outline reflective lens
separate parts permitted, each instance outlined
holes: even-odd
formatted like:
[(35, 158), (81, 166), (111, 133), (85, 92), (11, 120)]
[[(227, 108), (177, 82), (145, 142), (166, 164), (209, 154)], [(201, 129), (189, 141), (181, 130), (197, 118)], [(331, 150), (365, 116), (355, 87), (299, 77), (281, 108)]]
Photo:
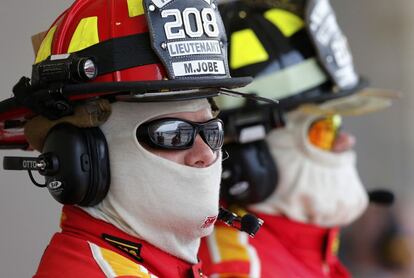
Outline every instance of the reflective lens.
[(342, 119), (340, 115), (334, 114), (317, 120), (312, 123), (309, 128), (308, 133), (308, 138), (311, 143), (315, 146), (324, 150), (331, 150), (342, 123)]
[(205, 124), (204, 127), (201, 132), (202, 137), (206, 144), (208, 145), (214, 150), (220, 149), (222, 147), (224, 138), (224, 133), (223, 124), (220, 120), (216, 122), (210, 122)]
[(145, 123), (137, 129), (137, 137), (139, 141), (142, 141), (152, 147), (164, 149), (173, 149), (178, 150), (191, 148), (197, 135), (200, 134), (204, 142), (213, 150), (217, 150), (221, 148), (223, 144), (224, 133), (223, 128), (223, 124), (220, 119), (215, 119), (202, 123), (197, 123), (180, 119), (172, 118), (166, 118), (162, 119), (159, 119)]
[(153, 124), (149, 126), (148, 130), (148, 134), (154, 143), (161, 146), (165, 145), (169, 147), (182, 147), (187, 145), (191, 142), (193, 134), (193, 127), (189, 124), (185, 122), (181, 121), (173, 120), (168, 120), (166, 121), (158, 122)]

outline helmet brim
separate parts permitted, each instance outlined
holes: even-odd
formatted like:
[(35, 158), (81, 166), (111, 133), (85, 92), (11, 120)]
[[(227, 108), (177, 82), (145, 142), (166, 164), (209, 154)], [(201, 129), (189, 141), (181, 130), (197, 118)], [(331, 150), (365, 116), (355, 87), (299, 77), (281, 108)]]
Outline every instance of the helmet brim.
[[(102, 96), (109, 96), (113, 95), (116, 99), (127, 101), (141, 102), (174, 101), (196, 99), (213, 97), (219, 95), (219, 89), (222, 88), (230, 89), (242, 87), (252, 82), (252, 77), (238, 77), (236, 78), (210, 79), (188, 80), (163, 80), (147, 81), (125, 82), (112, 82), (90, 83), (70, 84), (65, 86), (61, 89), (61, 93), (66, 97), (72, 101), (85, 100)], [(13, 111), (24, 107), (13, 97), (0, 102), (0, 119), (4, 119), (8, 117), (3, 115), (14, 114)], [(26, 109), (21, 109), (24, 115)]]
[(130, 96), (129, 101), (143, 102), (154, 101), (174, 101), (196, 99), (216, 96), (220, 88), (232, 89), (242, 87), (252, 82), (252, 77), (239, 77), (235, 78), (209, 79), (190, 80), (184, 79), (126, 82), (89, 83), (79, 84), (72, 84), (64, 87), (62, 91), (65, 96), (77, 96), (77, 98), (87, 98), (91, 95), (95, 96), (112, 94), (119, 95), (118, 99), (122, 99), (126, 100)]
[(307, 114), (321, 115), (332, 114), (339, 114), (343, 116), (359, 116), (379, 111), (387, 108), (392, 105), (393, 100), (400, 98), (400, 92), (384, 89), (366, 87), (352, 94), (329, 100), (321, 104), (305, 104), (298, 107), (299, 110)]
[[(83, 101), (98, 97), (113, 97), (113, 99), (121, 101), (146, 102), (176, 101), (206, 98), (210, 98), (221, 94), (220, 90), (224, 89), (232, 89), (244, 86), (248, 84), (252, 81), (252, 77), (242, 77), (238, 78), (209, 79), (191, 80), (167, 80), (124, 82), (88, 83), (67, 85), (59, 91), (72, 102)], [(23, 127), (26, 119), (38, 114), (23, 105), (13, 97), (0, 102), (0, 149), (27, 149), (28, 147), (23, 131)]]

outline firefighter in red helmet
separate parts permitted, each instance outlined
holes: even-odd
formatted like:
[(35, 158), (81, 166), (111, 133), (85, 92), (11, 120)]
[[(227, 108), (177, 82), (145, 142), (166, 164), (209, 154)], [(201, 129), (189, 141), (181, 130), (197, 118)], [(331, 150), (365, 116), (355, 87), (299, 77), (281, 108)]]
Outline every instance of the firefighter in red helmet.
[[(0, 103), (1, 136), (0, 145), (4, 148), (36, 149), (42, 153), (39, 157), (4, 157), (4, 169), (27, 170), (33, 183), (46, 188), (55, 199), (64, 205), (61, 220), (61, 231), (54, 235), (44, 253), (35, 277), (199, 277), (204, 275), (197, 257), (200, 238), (211, 232), (219, 211), (218, 203), (221, 168), (221, 149), (224, 134), (222, 121), (214, 117), (216, 110), (210, 98), (230, 89), (248, 84), (251, 78), (230, 78), (227, 62), (227, 39), (215, 1), (209, 0), (185, 1), (181, 0), (77, 0), (59, 16), (45, 34), (32, 69), (31, 79), (24, 77), (13, 88), (14, 96)], [(38, 182), (31, 172), (36, 170), (45, 177), (45, 183)]]

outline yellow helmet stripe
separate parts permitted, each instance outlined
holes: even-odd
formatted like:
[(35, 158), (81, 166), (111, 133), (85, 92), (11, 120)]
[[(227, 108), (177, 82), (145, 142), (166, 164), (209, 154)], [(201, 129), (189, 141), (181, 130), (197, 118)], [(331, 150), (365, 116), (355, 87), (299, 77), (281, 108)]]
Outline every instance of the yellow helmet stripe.
[(234, 32), (231, 36), (231, 50), (230, 65), (231, 69), (237, 69), (245, 66), (262, 62), (269, 60), (269, 55), (254, 32), (250, 29), (245, 29), (240, 31)]
[(51, 55), (51, 52), (52, 44), (55, 32), (56, 32), (57, 26), (53, 26), (48, 32), (42, 42), (39, 48), (35, 61), (35, 63), (37, 63), (41, 62), (47, 58)]
[(283, 33), (285, 37), (290, 37), (305, 26), (304, 20), (295, 14), (285, 10), (279, 9), (272, 9), (264, 12), (264, 17), (271, 22)]
[(144, 9), (143, 5), (142, 0), (127, 0), (129, 15), (129, 17), (134, 17), (145, 14), (144, 13)]
[(68, 49), (68, 53), (76, 52), (84, 49), (95, 44), (99, 43), (98, 26), (98, 17), (93, 17), (83, 18), (78, 25), (73, 35)]
[(107, 277), (113, 278), (126, 276), (130, 277), (149, 278), (156, 278), (156, 276), (150, 274), (146, 268), (124, 257), (117, 253), (107, 249), (98, 246), (94, 244), (89, 242), (90, 247), (94, 258), (97, 263), (106, 276)]

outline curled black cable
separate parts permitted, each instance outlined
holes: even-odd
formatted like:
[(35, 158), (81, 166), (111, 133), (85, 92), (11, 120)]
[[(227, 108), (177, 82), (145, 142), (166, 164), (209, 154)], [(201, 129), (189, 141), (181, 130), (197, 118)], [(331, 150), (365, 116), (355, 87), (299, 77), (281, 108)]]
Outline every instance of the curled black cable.
[(44, 188), (48, 185), (46, 183), (44, 184), (40, 184), (35, 180), (31, 171), (32, 170), (28, 170), (29, 176), (33, 184), (37, 186), (37, 187)]

